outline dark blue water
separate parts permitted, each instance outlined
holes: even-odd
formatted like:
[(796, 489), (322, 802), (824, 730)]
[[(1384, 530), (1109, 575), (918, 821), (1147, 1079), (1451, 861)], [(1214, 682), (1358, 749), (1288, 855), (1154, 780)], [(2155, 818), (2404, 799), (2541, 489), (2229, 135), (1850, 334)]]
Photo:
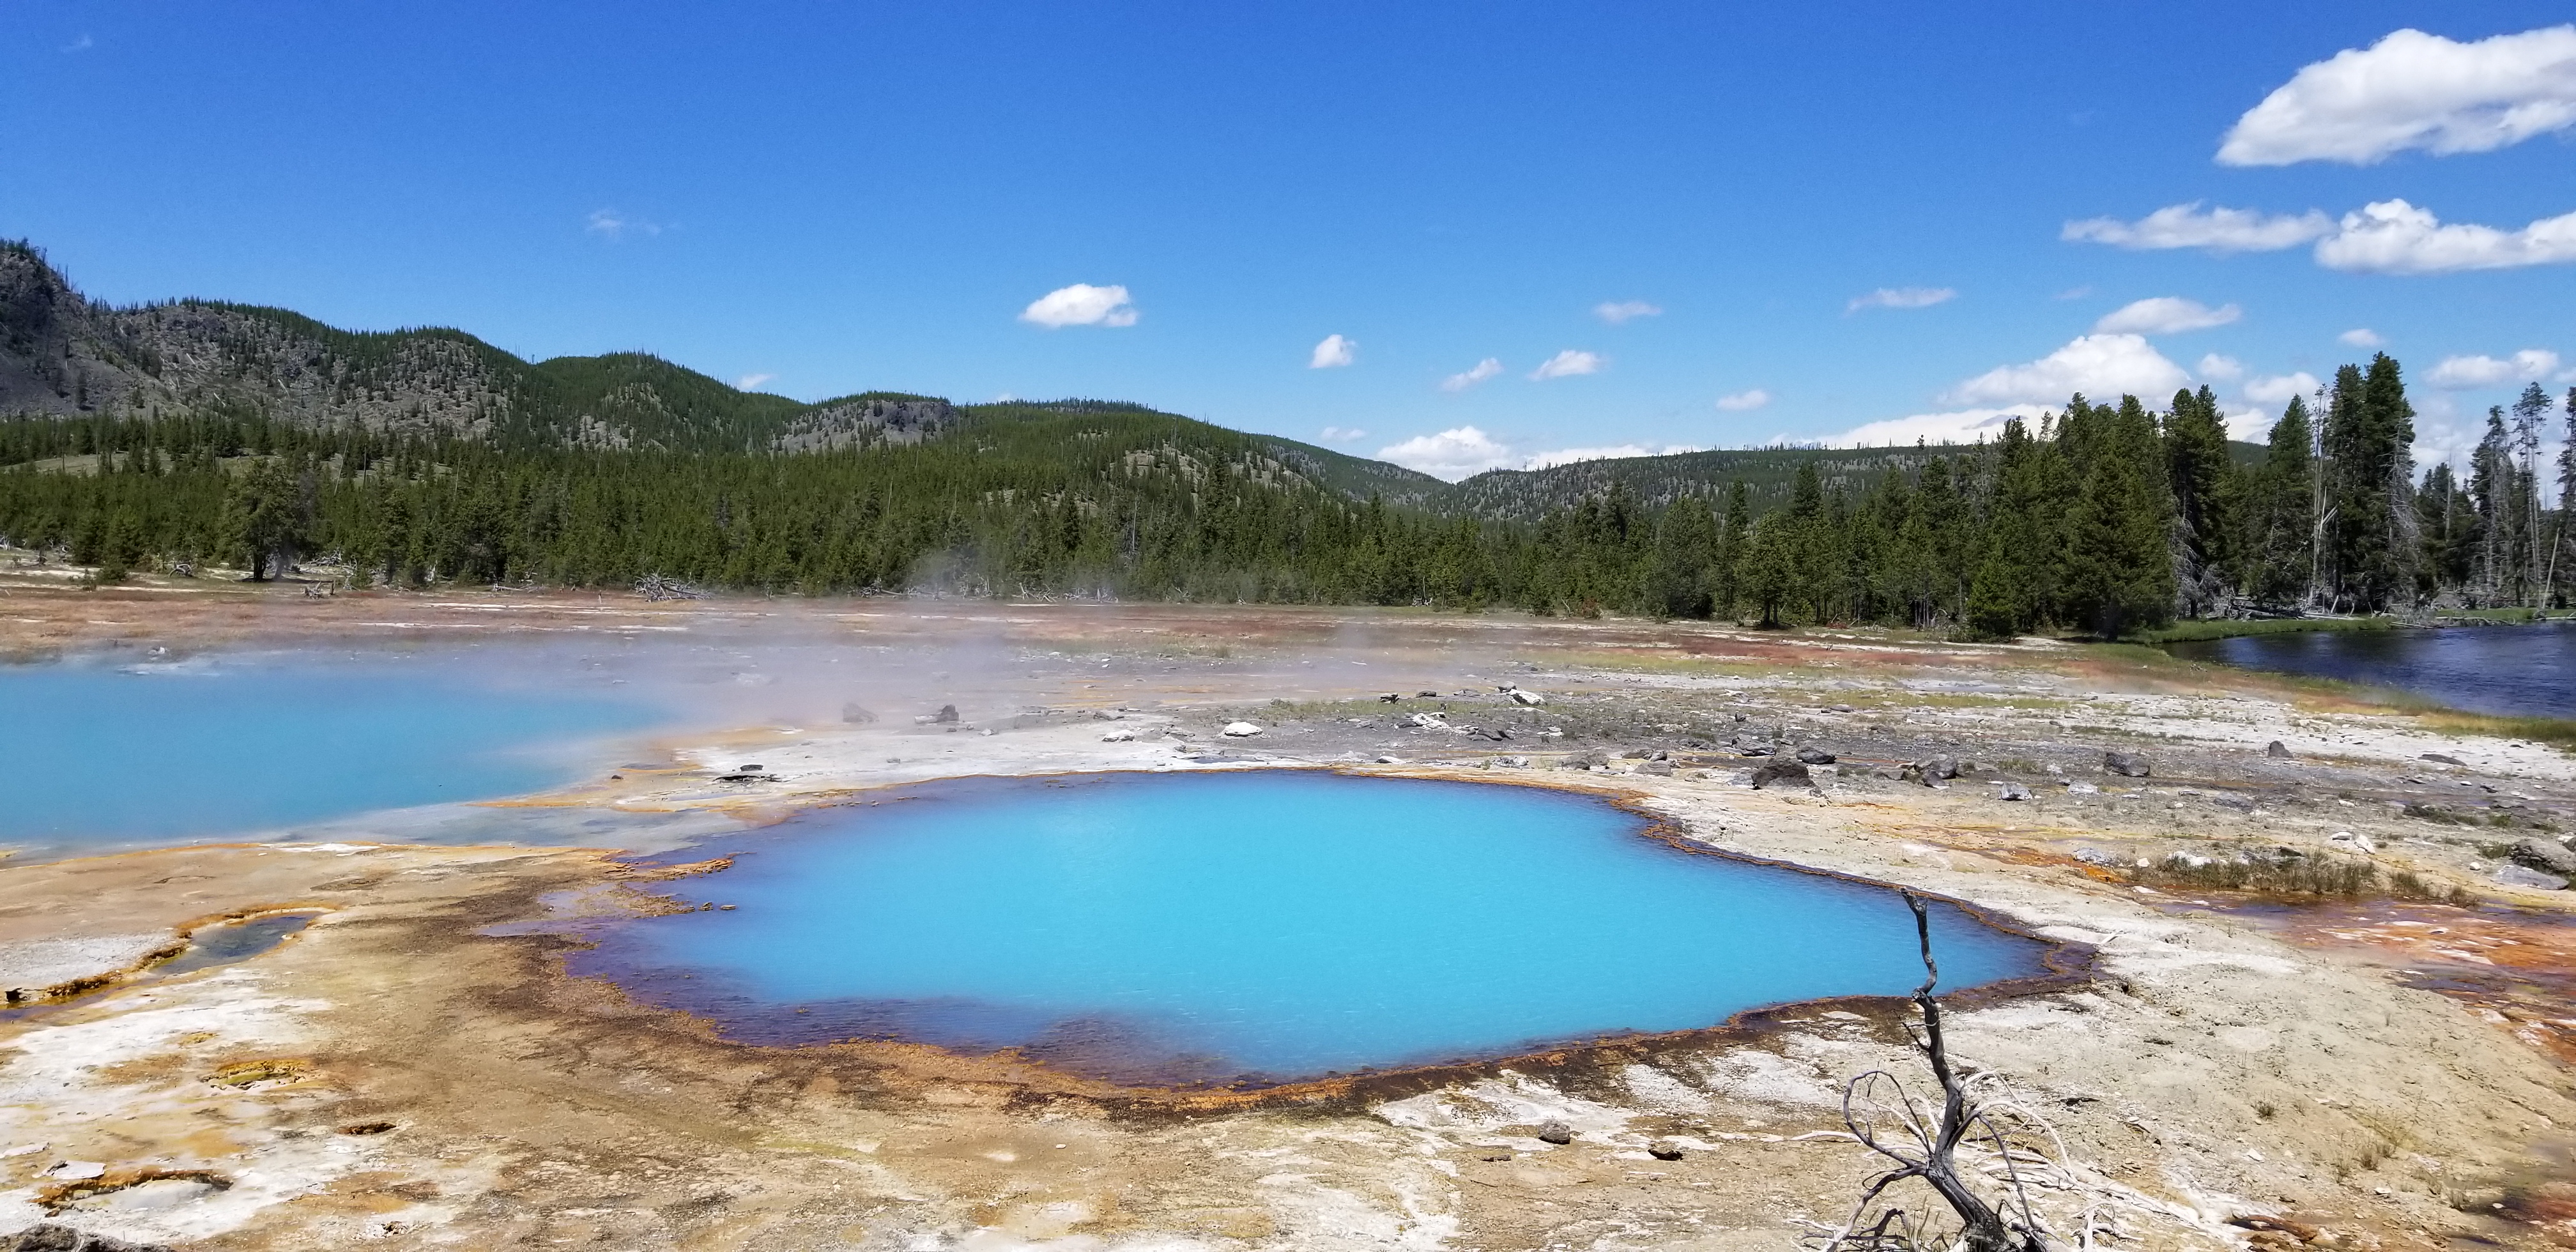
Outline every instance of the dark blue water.
[(348, 814), (513, 795), (558, 785), (593, 764), (604, 738), (665, 722), (667, 710), (644, 698), (573, 678), (535, 682), (528, 667), (463, 651), (407, 656), (250, 655), (201, 659), (182, 664), (120, 664), (97, 659), (0, 668), (0, 766), (7, 774), (7, 802), (0, 805), (0, 841), (56, 849), (86, 849), (258, 832)]
[(2461, 710), (2498, 715), (2576, 717), (2576, 623), (2550, 623), (2537, 625), (2308, 632), (2239, 637), (2171, 645), (2172, 654), (2189, 659), (2382, 686), (2417, 694)]
[[(826, 810), (718, 847), (738, 857), (730, 870), (677, 884), (688, 900), (737, 906), (620, 923), (574, 959), (575, 972), (608, 976), (645, 1000), (712, 1016), (732, 1038), (786, 1044), (864, 1037), (905, 1039), (976, 1051), (1011, 1047), (1074, 1072), (1131, 1081), (1277, 1080), (1514, 1053), (1613, 1032), (1709, 1028), (1746, 1008), (1824, 996), (1907, 993), (1922, 979), (1910, 914), (1891, 890), (1678, 849), (1646, 834), (1643, 819), (1594, 798), (1531, 788), (1263, 771), (1228, 775), (1106, 775), (1075, 779), (970, 781), (917, 788), (910, 799)], [(2040, 946), (1937, 905), (1934, 934), (1947, 988), (2037, 972)]]

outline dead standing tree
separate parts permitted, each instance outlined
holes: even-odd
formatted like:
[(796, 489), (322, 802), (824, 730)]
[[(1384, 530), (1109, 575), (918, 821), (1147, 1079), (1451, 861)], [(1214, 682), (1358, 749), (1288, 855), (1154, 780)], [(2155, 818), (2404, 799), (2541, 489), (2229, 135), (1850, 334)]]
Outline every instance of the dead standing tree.
[[(1939, 1004), (1931, 993), (1938, 979), (1924, 904), (1910, 891), (1901, 893), (1913, 913), (1927, 978), (1911, 997), (1923, 1017), (1924, 1033), (1912, 1041), (1926, 1056), (1944, 1097), (1936, 1121), (1897, 1078), (1884, 1070), (1873, 1070), (1851, 1079), (1844, 1096), (1845, 1125), (1860, 1143), (1896, 1164), (1869, 1181), (1849, 1220), (1826, 1246), (1829, 1252), (1918, 1252), (1949, 1247), (1970, 1252), (2045, 1252), (2046, 1246), (2001, 1130), (1955, 1074), (1947, 1055)], [(1967, 1185), (1956, 1162), (1957, 1149), (1972, 1135), (1990, 1141), (2005, 1168), (2011, 1210), (2008, 1214)], [(1930, 1218), (1892, 1206), (1879, 1210), (1872, 1221), (1872, 1208), (1892, 1186), (1909, 1179), (1920, 1179), (1947, 1203), (1960, 1226), (1955, 1235), (1936, 1235)]]

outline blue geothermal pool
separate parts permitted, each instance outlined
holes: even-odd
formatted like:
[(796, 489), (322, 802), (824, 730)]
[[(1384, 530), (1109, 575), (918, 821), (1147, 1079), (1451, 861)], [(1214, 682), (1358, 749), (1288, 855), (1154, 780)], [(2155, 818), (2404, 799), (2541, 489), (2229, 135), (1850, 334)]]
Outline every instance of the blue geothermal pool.
[(0, 747), (8, 798), (0, 807), (0, 843), (71, 852), (257, 833), (350, 814), (515, 795), (554, 786), (597, 764), (604, 740), (668, 722), (666, 707), (559, 665), (540, 669), (527, 656), (489, 657), (463, 650), (419, 655), (229, 654), (170, 663), (91, 657), (56, 663), (0, 667)]
[[(1649, 835), (1645, 819), (1595, 798), (1528, 787), (1364, 778), (1301, 770), (1208, 775), (1125, 774), (943, 783), (824, 811), (673, 858), (733, 854), (732, 868), (673, 885), (686, 901), (735, 906), (618, 922), (572, 960), (575, 973), (607, 977), (643, 1000), (708, 1016), (731, 1038), (777, 1045), (888, 1037), (980, 1052), (1010, 1048), (1072, 1072), (1129, 1082), (1285, 1082), (1345, 1072), (1509, 1055), (1607, 1034), (1711, 1027), (1748, 1008), (1820, 997), (1908, 993), (1922, 978), (1910, 914), (1892, 890), (1682, 849)], [(2042, 945), (1937, 904), (1932, 927), (1945, 990), (2041, 972)]]

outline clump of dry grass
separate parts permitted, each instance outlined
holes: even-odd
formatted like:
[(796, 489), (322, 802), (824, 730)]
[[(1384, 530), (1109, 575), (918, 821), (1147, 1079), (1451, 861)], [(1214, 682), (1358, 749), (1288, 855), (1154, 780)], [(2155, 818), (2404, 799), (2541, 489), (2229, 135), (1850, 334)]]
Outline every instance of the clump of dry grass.
[(2355, 899), (2387, 897), (2447, 904), (2467, 904), (2473, 900), (2466, 892), (2406, 870), (2386, 870), (2369, 862), (2343, 857), (2204, 857), (2176, 853), (2132, 872), (2131, 880), (2148, 885), (2206, 891), (2228, 891), (2287, 899)]

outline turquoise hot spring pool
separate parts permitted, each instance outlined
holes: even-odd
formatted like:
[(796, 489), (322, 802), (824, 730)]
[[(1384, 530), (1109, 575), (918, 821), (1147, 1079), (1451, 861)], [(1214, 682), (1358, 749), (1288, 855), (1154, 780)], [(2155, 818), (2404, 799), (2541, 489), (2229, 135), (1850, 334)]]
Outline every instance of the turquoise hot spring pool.
[[(1922, 977), (1910, 913), (1892, 889), (1682, 848), (1650, 833), (1648, 820), (1596, 797), (1534, 787), (1355, 777), (1318, 770), (959, 780), (822, 810), (668, 858), (735, 857), (730, 869), (676, 885), (687, 899), (734, 906), (617, 922), (571, 959), (574, 973), (607, 978), (643, 1001), (700, 1014), (740, 1041), (791, 1046), (857, 1038), (910, 1040), (976, 1053), (1008, 1049), (1075, 1074), (1131, 1083), (1281, 1083), (1351, 1072), (1507, 1056), (1604, 1035), (1713, 1027), (1745, 1009), (1824, 997), (1907, 994)], [(1931, 919), (1946, 990), (2043, 972), (2045, 946), (1939, 903)]]

